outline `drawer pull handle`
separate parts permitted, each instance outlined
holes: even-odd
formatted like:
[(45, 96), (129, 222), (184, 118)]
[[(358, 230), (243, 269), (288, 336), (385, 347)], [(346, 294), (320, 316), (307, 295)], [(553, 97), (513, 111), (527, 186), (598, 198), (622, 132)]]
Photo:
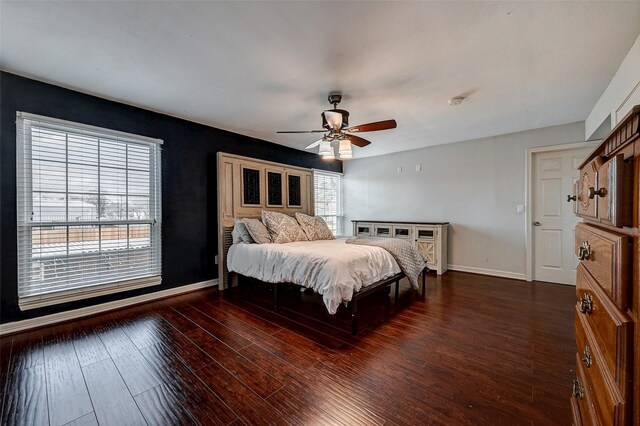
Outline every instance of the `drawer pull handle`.
[(588, 190), (588, 197), (589, 199), (593, 199), (596, 197), (594, 196), (604, 197), (606, 194), (606, 189), (604, 188), (600, 188), (597, 190), (593, 187), (589, 187)]
[(586, 314), (591, 314), (593, 310), (593, 301), (591, 296), (587, 293), (585, 293), (583, 297), (584, 298), (579, 299), (579, 309), (581, 313)]
[(572, 195), (567, 195), (567, 202), (576, 201), (576, 197), (575, 195), (571, 196)]
[(589, 243), (585, 240), (579, 248), (578, 255), (578, 259), (581, 260), (588, 260), (591, 254), (590, 247)]
[(590, 367), (592, 363), (592, 359), (588, 346), (585, 346), (583, 352), (582, 360), (585, 364), (588, 369)]
[(582, 385), (579, 380), (577, 378), (573, 380), (572, 387), (572, 395), (577, 398), (582, 399), (584, 395)]

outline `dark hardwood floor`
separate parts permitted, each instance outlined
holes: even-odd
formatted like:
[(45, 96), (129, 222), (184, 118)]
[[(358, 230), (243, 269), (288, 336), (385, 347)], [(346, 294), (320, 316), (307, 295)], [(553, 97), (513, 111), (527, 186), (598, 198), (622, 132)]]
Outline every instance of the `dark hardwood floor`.
[(225, 295), (215, 290), (202, 291), (1, 339), (2, 424), (46, 425), (137, 424), (283, 424), (406, 425), (429, 424), (458, 425), (511, 425), (570, 424), (569, 399), (575, 352), (573, 329), (574, 288), (541, 283), (529, 284), (519, 281), (449, 271), (441, 278), (429, 273), (426, 302), (416, 297), (404, 281), (396, 309), (393, 303), (393, 293), (374, 295), (361, 301), (360, 335), (351, 337), (347, 310), (330, 317), (317, 296), (290, 286), (281, 291), (281, 311), (272, 313), (270, 288), (253, 282), (243, 283), (241, 298), (237, 291)]

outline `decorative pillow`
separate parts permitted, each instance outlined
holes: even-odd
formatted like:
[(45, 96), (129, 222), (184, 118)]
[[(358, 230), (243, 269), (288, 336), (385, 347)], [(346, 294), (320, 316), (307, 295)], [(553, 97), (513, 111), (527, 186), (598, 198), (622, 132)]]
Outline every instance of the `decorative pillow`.
[(246, 218), (242, 220), (246, 227), (249, 234), (254, 241), (259, 244), (272, 243), (271, 235), (263, 223), (258, 219), (252, 219)]
[(295, 218), (305, 233), (308, 239), (311, 241), (317, 240), (317, 234), (315, 228), (315, 217), (300, 213), (295, 213)]
[(331, 240), (335, 239), (334, 234), (328, 226), (325, 220), (321, 217), (315, 216), (316, 224), (315, 229), (318, 240)]
[(250, 233), (249, 233), (245, 224), (242, 220), (235, 219), (234, 223), (234, 227), (232, 232), (233, 244), (240, 243), (255, 243), (254, 239), (252, 238)]
[(329, 240), (336, 239), (327, 225), (323, 218), (317, 216), (315, 217), (300, 213), (296, 213), (295, 217), (307, 236), (309, 240)]
[(262, 211), (262, 219), (271, 234), (271, 238), (274, 243), (285, 243), (299, 241), (309, 241), (305, 233), (294, 218), (282, 213), (270, 211)]

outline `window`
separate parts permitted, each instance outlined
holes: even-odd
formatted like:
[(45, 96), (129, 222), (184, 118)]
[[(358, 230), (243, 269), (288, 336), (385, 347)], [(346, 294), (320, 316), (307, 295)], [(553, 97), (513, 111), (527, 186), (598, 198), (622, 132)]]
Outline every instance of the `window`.
[(342, 174), (322, 171), (314, 170), (314, 185), (315, 213), (326, 221), (329, 227), (335, 235), (342, 235), (343, 198), (343, 181)]
[(21, 310), (161, 283), (160, 144), (159, 140), (19, 112), (17, 122), (18, 250), (18, 293)]

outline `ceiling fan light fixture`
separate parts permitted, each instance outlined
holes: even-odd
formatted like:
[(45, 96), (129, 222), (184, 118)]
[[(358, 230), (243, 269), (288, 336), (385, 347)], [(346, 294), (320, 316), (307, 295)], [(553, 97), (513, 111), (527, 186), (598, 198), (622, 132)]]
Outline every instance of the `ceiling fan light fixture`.
[(320, 143), (319, 151), (319, 155), (324, 156), (329, 155), (329, 154), (333, 155), (333, 151), (331, 146), (331, 142), (327, 140), (322, 140)]
[(339, 147), (339, 154), (341, 159), (351, 159), (352, 157), (352, 149), (350, 140), (346, 139), (342, 139), (344, 140), (340, 140)]
[(333, 148), (330, 147), (330, 149), (329, 153), (322, 155), (322, 159), (325, 160), (329, 161), (330, 160), (335, 160), (336, 156), (335, 156)]

